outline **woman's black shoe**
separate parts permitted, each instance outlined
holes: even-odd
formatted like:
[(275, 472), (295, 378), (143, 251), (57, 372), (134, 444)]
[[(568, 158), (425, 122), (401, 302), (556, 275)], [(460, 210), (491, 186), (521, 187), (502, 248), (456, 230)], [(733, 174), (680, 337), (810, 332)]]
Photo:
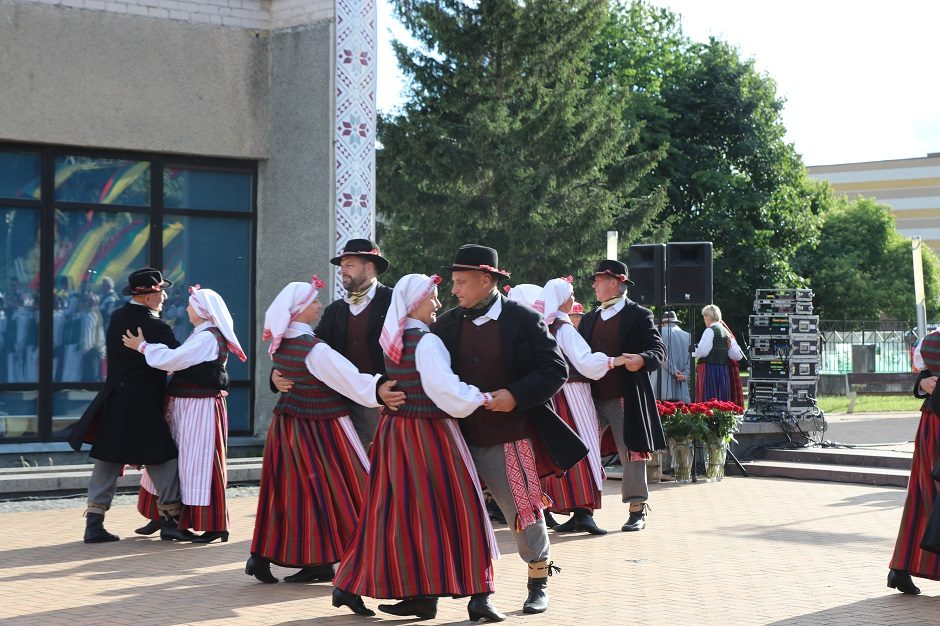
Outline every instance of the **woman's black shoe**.
[(254, 577), (261, 582), (266, 583), (277, 583), (278, 579), (271, 574), (270, 567), (270, 562), (262, 557), (252, 554), (246, 562), (245, 573)]
[(333, 564), (304, 567), (294, 574), (285, 577), (283, 582), (290, 583), (328, 582), (333, 580), (335, 573)]
[(544, 510), (543, 515), (544, 513), (544, 520), (547, 528), (554, 528), (559, 525), (559, 522), (555, 519), (550, 511)]
[(908, 571), (895, 569), (890, 569), (887, 580), (887, 587), (896, 589), (901, 592), (906, 594), (917, 595), (922, 591), (914, 584)]
[(379, 604), (378, 609), (386, 613), (398, 616), (410, 616), (414, 615), (420, 619), (433, 619), (437, 614), (438, 599), (435, 597), (416, 597), (400, 601), (394, 605), (384, 604)]
[(470, 621), (476, 622), (478, 620), (483, 619), (490, 622), (500, 622), (505, 620), (506, 616), (498, 611), (491, 603), (489, 599), (490, 593), (473, 594), (468, 604), (468, 612)]
[(587, 532), (593, 535), (606, 535), (607, 531), (598, 527), (591, 514), (585, 511), (577, 510), (569, 520), (552, 528), (554, 532)]
[(370, 617), (375, 616), (375, 612), (367, 608), (363, 602), (361, 596), (347, 592), (334, 586), (332, 593), (332, 606), (337, 607), (346, 606), (357, 615)]
[(223, 543), (227, 542), (229, 537), (229, 531), (207, 531), (200, 535), (192, 539), (192, 543), (210, 543), (217, 539), (221, 539), (222, 544)]
[(141, 535), (151, 535), (155, 533), (160, 530), (162, 525), (160, 520), (151, 520), (145, 526), (135, 529), (134, 533)]

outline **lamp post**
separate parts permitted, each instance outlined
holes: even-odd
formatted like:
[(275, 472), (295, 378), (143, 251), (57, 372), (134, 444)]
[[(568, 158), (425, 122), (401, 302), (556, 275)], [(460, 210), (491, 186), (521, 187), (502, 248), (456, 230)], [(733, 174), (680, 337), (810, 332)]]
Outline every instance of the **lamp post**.
[(618, 260), (618, 231), (607, 231), (607, 260)]

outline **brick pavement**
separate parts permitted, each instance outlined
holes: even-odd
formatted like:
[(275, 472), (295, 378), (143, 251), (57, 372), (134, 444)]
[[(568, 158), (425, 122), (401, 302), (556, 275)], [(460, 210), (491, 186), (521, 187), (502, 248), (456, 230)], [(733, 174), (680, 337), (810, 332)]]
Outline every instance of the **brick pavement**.
[[(510, 616), (506, 624), (598, 625), (617, 624), (940, 624), (940, 582), (918, 581), (925, 595), (909, 598), (885, 588), (885, 577), (905, 492), (901, 489), (730, 476), (718, 484), (679, 485), (666, 483), (653, 487), (649, 527), (640, 533), (618, 532), (626, 514), (617, 497), (619, 482), (609, 481), (598, 521), (613, 532), (603, 537), (552, 535), (553, 559), (564, 570), (550, 580), (552, 607), (543, 616), (523, 616), (525, 569), (504, 526), (496, 530), (504, 556), (496, 565), (496, 605)], [(0, 514), (0, 623), (13, 625), (154, 624), (316, 624), (413, 623), (406, 619), (360, 618), (330, 605), (330, 585), (259, 584), (244, 574), (256, 498), (231, 498), (233, 533), (229, 543), (208, 545), (176, 544), (133, 535), (141, 520), (132, 506), (118, 506), (109, 513), (107, 527), (124, 538), (118, 543), (91, 545), (80, 543), (83, 521), (80, 507)], [(427, 624), (468, 624), (464, 600), (441, 600), (438, 617)], [(279, 578), (289, 572), (273, 567)]]

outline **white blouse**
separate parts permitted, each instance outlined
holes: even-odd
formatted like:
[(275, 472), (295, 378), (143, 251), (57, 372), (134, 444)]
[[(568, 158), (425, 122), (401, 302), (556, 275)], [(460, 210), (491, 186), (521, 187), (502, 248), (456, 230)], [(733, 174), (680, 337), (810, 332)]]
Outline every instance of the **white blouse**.
[[(702, 358), (707, 356), (712, 350), (714, 338), (714, 332), (710, 326), (704, 330), (697, 347), (691, 356), (698, 358)], [(736, 341), (732, 336), (728, 352), (729, 356), (732, 360), (738, 361), (742, 359), (744, 355)]]
[[(484, 394), (475, 386), (462, 382), (452, 369), (450, 355), (440, 338), (434, 334), (426, 333), (420, 339), (415, 350), (415, 363), (424, 390), (437, 407), (449, 415), (459, 418), (468, 416), (484, 403)], [(417, 328), (427, 331), (428, 327), (423, 322), (409, 318), (406, 322), (406, 329)]]
[(593, 380), (600, 380), (611, 368), (612, 358), (601, 352), (592, 352), (589, 344), (579, 333), (571, 323), (561, 324), (556, 336), (556, 341), (564, 354), (575, 368), (584, 376)]
[(142, 342), (136, 350), (144, 355), (147, 363), (150, 367), (170, 372), (177, 372), (201, 363), (214, 361), (218, 358), (219, 350), (216, 338), (207, 328), (214, 327), (213, 322), (207, 321), (195, 327), (191, 335), (178, 348), (169, 348), (166, 344)]

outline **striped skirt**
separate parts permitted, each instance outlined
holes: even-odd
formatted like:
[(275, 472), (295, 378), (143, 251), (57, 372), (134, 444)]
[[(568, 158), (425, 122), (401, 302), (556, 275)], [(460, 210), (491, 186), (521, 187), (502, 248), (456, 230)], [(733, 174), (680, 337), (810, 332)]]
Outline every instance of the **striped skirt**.
[(695, 402), (703, 402), (713, 399), (725, 401), (736, 401), (736, 397), (732, 394), (731, 379), (728, 365), (699, 362), (697, 366), (696, 373), (697, 377)]
[[(561, 477), (547, 476), (540, 479), (544, 493), (549, 496), (554, 504), (549, 510), (558, 513), (570, 513), (576, 508), (592, 510), (601, 508), (603, 471), (600, 465), (597, 416), (590, 393), (590, 386), (586, 383), (567, 383), (553, 399), (555, 410), (562, 419), (585, 440), (589, 449), (588, 455), (571, 468)], [(593, 433), (589, 432), (591, 420), (593, 423)]]
[(406, 598), (416, 596), (461, 596), (494, 591), (492, 561), (498, 554), (469, 452), (454, 420), (399, 417), (383, 413), (370, 452), (371, 466), (366, 501), (359, 527), (338, 569), (333, 585), (346, 591), (375, 598)]
[(930, 474), (931, 470), (940, 457), (940, 418), (928, 409), (924, 409), (916, 437), (907, 495), (894, 552), (890, 564), (890, 568), (909, 571), (910, 575), (940, 581), (940, 554), (921, 550), (920, 545), (921, 539), (937, 495), (937, 486)]
[(357, 525), (362, 505), (368, 469), (368, 460), (348, 416), (332, 419), (314, 420), (296, 419), (278, 415), (272, 420), (265, 445), (256, 519), (250, 552), (285, 567), (302, 567), (338, 562), (352, 539)]

